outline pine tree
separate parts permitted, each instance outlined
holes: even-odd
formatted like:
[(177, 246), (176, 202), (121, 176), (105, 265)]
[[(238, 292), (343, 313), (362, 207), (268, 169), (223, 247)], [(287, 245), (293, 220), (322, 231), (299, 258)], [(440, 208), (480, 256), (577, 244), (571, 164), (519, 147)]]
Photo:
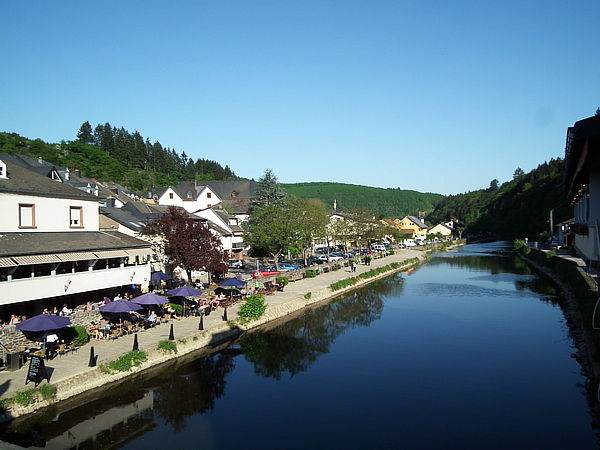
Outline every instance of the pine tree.
[(277, 180), (277, 178), (271, 169), (266, 169), (264, 175), (257, 182), (257, 187), (254, 198), (250, 201), (249, 206), (251, 211), (267, 206), (273, 206), (281, 208), (285, 207), (285, 201), (286, 195), (281, 188)]
[(77, 135), (77, 139), (82, 143), (85, 144), (93, 144), (94, 140), (93, 131), (89, 121), (86, 121), (86, 122), (82, 124)]

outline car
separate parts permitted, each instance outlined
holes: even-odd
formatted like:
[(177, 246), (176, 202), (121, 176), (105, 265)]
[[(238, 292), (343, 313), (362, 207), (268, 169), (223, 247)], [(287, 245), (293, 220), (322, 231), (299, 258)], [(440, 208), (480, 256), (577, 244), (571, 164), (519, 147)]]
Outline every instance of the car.
[(288, 271), (298, 270), (300, 268), (294, 265), (285, 263), (280, 263), (279, 266), (280, 270), (284, 269)]
[(341, 256), (331, 254), (329, 255), (323, 255), (318, 258), (325, 262), (333, 261), (337, 261), (343, 259)]
[(320, 259), (320, 257), (312, 257), (307, 259), (307, 263), (309, 266), (313, 264), (323, 264), (327, 261), (325, 260)]
[(245, 261), (240, 259), (232, 259), (230, 260), (229, 261), (229, 267), (232, 268), (236, 268), (243, 269), (245, 266)]
[(275, 275), (281, 273), (274, 268), (272, 268), (262, 267), (258, 272), (256, 271), (253, 272), (253, 276), (254, 278), (262, 276), (266, 276)]

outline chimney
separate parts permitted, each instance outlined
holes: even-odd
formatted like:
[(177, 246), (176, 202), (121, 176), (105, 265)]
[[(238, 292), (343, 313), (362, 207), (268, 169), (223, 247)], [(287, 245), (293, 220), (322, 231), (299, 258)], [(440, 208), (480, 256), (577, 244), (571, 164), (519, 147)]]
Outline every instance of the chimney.
[(44, 161), (42, 157), (40, 155), (38, 158), (38, 163), (41, 165), (45, 164), (44, 163)]
[(118, 188), (114, 187), (116, 188), (112, 188), (110, 189), (114, 194), (118, 194)]
[(80, 170), (79, 169), (75, 169), (74, 174), (76, 177), (80, 178), (81, 176)]
[(110, 208), (114, 208), (115, 206), (115, 199), (111, 194), (106, 200), (106, 206)]

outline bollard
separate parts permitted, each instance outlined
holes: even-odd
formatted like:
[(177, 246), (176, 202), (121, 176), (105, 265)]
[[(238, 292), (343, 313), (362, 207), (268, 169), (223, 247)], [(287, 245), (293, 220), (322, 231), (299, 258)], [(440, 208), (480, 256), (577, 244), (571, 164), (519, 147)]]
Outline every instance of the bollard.
[(133, 347), (132, 351), (139, 351), (138, 339), (138, 335), (136, 333), (134, 336), (134, 340)]
[(204, 324), (203, 322), (204, 314), (201, 314), (200, 318), (199, 327), (198, 329), (200, 330), (204, 330)]
[(89, 367), (95, 367), (96, 365), (96, 359), (94, 353), (94, 348), (93, 345), (90, 349), (90, 352)]
[(222, 317), (223, 321), (228, 321), (227, 311), (227, 307), (224, 308), (224, 313)]
[(169, 340), (175, 340), (174, 335), (173, 324), (171, 324), (170, 331)]

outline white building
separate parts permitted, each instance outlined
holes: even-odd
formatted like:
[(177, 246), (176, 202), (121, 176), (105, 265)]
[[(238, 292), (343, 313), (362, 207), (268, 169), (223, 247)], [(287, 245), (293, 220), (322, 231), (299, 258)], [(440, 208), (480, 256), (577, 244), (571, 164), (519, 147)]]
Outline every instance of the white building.
[(90, 301), (101, 300), (104, 295), (121, 292), (147, 288), (150, 277), (150, 267), (147, 261), (151, 251), (150, 245), (142, 240), (116, 232), (99, 232), (98, 198), (73, 187), (0, 159), (0, 209), (3, 213), (0, 223), (0, 319), (6, 319), (11, 313), (29, 316), (41, 313), (43, 308), (67, 304), (71, 307)]

